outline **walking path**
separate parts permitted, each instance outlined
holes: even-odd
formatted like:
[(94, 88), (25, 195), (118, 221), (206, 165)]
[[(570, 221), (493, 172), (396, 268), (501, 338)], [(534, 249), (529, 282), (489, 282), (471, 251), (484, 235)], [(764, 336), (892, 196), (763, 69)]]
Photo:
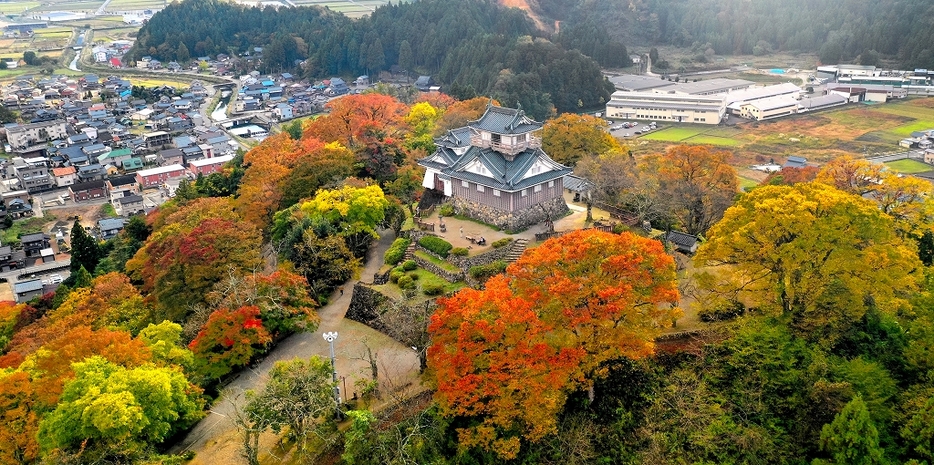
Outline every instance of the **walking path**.
[[(211, 407), (207, 417), (200, 421), (182, 441), (174, 446), (170, 452), (194, 451), (196, 455), (191, 465), (241, 464), (239, 436), (230, 417), (233, 410), (233, 403), (242, 405), (244, 390), (260, 390), (265, 383), (268, 373), (277, 361), (318, 356), (329, 359), (329, 346), (322, 336), (324, 332), (337, 331), (339, 335), (335, 343), (336, 366), (343, 398), (352, 397), (355, 389), (354, 382), (359, 379), (369, 379), (370, 368), (366, 353), (367, 346), (371, 348), (378, 362), (381, 391), (388, 393), (408, 389), (419, 390), (419, 361), (415, 352), (381, 333), (362, 324), (344, 318), (350, 302), (353, 286), (357, 280), (345, 283), (343, 295), (336, 291), (328, 304), (317, 311), (321, 320), (318, 330), (312, 333), (298, 333), (284, 340), (256, 367), (245, 370), (225, 387), (224, 393)], [(365, 267), (361, 274), (361, 280), (369, 282), (380, 267), (383, 255), (394, 239), (390, 231), (380, 231), (381, 237), (368, 253)]]

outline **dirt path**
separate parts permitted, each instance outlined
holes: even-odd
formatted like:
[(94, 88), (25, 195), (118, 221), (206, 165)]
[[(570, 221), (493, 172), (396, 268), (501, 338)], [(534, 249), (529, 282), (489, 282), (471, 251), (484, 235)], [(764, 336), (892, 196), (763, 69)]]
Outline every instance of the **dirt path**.
[[(370, 370), (366, 352), (367, 346), (372, 349), (378, 362), (381, 391), (401, 393), (406, 390), (419, 390), (418, 372), (419, 362), (415, 352), (371, 328), (344, 318), (351, 299), (351, 290), (356, 281), (351, 281), (344, 285), (345, 295), (335, 292), (330, 303), (317, 311), (322, 321), (317, 332), (295, 334), (282, 342), (255, 368), (247, 369), (225, 387), (226, 395), (218, 399), (210, 409), (207, 417), (197, 424), (185, 438), (170, 450), (174, 453), (193, 451), (197, 454), (190, 464), (195, 465), (239, 464), (246, 462), (239, 455), (239, 440), (230, 416), (233, 409), (232, 403), (242, 404), (244, 390), (260, 390), (267, 380), (267, 374), (277, 361), (318, 356), (329, 358), (329, 346), (322, 336), (324, 332), (338, 331), (339, 335), (335, 345), (336, 364), (341, 390), (349, 391), (351, 395), (341, 394), (345, 398), (353, 396), (355, 380), (368, 379)], [(383, 255), (393, 240), (391, 231), (382, 231), (380, 239), (367, 255), (366, 265), (361, 274), (361, 281), (369, 282), (380, 266)]]

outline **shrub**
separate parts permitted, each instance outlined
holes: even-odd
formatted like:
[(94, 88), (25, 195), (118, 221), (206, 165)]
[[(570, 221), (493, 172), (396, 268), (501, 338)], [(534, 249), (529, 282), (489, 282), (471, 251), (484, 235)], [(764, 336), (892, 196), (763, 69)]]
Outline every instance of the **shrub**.
[(419, 245), (443, 258), (447, 257), (453, 245), (441, 238), (436, 236), (424, 236), (418, 241)]
[(466, 256), (469, 254), (469, 250), (467, 248), (459, 247), (458, 247), (451, 249), (450, 254), (456, 256)]
[(626, 231), (626, 227), (625, 224), (621, 223), (617, 223), (615, 224), (614, 224), (612, 229), (613, 233), (618, 234), (622, 233), (622, 232)]
[(384, 256), (384, 263), (391, 265), (396, 265), (403, 259), (406, 249), (411, 242), (409, 238), (397, 238), (388, 249)]
[(412, 271), (418, 268), (418, 266), (415, 260), (406, 260), (402, 265), (402, 269), (406, 271)]
[(424, 295), (433, 296), (441, 295), (444, 290), (444, 286), (442, 283), (432, 282), (427, 282), (422, 284), (421, 289)]
[(701, 321), (707, 322), (711, 322), (731, 320), (743, 315), (746, 311), (745, 305), (737, 301), (725, 301), (717, 304), (710, 308), (706, 308), (699, 311), (698, 314)]
[(390, 282), (397, 283), (399, 279), (400, 278), (405, 275), (404, 271), (402, 271), (397, 268), (391, 271), (389, 276)]
[(495, 275), (504, 271), (507, 266), (507, 262), (500, 260), (498, 260), (486, 265), (477, 265), (470, 268), (468, 272), (472, 278), (479, 280), (484, 281)]
[(398, 278), (398, 285), (402, 290), (410, 289), (414, 289), (416, 285), (412, 277), (408, 275), (405, 275)]
[(506, 237), (492, 243), (491, 246), (495, 249), (497, 249), (503, 247), (507, 245), (512, 241), (512, 237)]
[(411, 277), (414, 281), (418, 281), (420, 279), (420, 275), (412, 273), (413, 274), (407, 274), (407, 276)]
[(438, 214), (442, 216), (447, 216), (449, 217), (454, 215), (454, 206), (448, 203), (440, 206), (438, 210)]

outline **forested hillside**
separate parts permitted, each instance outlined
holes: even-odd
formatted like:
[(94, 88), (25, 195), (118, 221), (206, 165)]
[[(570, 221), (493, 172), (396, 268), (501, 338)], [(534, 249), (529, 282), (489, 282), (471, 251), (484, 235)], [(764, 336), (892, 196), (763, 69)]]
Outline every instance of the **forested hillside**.
[(754, 0), (591, 0), (583, 2), (570, 2), (559, 0), (530, 0), (530, 6), (547, 20), (558, 20), (573, 24), (589, 24), (598, 29), (605, 29), (617, 39), (629, 44), (650, 45), (668, 44), (681, 47), (689, 47), (695, 44), (711, 47), (718, 54), (765, 54), (771, 51), (802, 52), (817, 52), (824, 63), (857, 60), (867, 63), (874, 62), (877, 54), (895, 59), (904, 67), (934, 67), (934, 30), (930, 26), (934, 13), (934, 4), (926, 0)]
[(607, 101), (612, 88), (603, 78), (597, 62), (584, 54), (590, 54), (604, 66), (618, 66), (628, 63), (628, 55), (623, 44), (611, 41), (606, 32), (571, 30), (553, 41), (536, 29), (521, 10), (500, 8), (492, 0), (474, 0), (459, 2), (431, 0), (381, 7), (368, 18), (354, 21), (320, 8), (258, 9), (212, 0), (190, 0), (173, 4), (154, 16), (140, 31), (138, 40), (130, 54), (135, 59), (150, 55), (161, 60), (182, 60), (203, 55), (255, 53), (253, 47), (263, 47), (262, 55), (254, 63), (262, 73), (299, 69), (306, 78), (376, 74), (395, 65), (414, 73), (432, 75), (455, 96), (467, 98), (480, 94), (491, 95), (507, 106), (520, 103), (529, 114), (542, 119), (552, 114), (552, 107), (562, 112), (598, 107)]

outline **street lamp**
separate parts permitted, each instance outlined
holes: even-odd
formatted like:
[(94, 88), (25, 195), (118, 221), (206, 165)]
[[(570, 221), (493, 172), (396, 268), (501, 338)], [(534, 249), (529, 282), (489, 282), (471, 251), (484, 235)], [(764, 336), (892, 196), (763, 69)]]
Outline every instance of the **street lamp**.
[(338, 379), (337, 377), (334, 346), (334, 342), (338, 337), (338, 333), (333, 331), (329, 332), (323, 333), (323, 338), (329, 343), (332, 369), (332, 379), (334, 383), (334, 394), (337, 416), (339, 419), (341, 415), (340, 406), (341, 403), (340, 398), (340, 389), (337, 383)]

